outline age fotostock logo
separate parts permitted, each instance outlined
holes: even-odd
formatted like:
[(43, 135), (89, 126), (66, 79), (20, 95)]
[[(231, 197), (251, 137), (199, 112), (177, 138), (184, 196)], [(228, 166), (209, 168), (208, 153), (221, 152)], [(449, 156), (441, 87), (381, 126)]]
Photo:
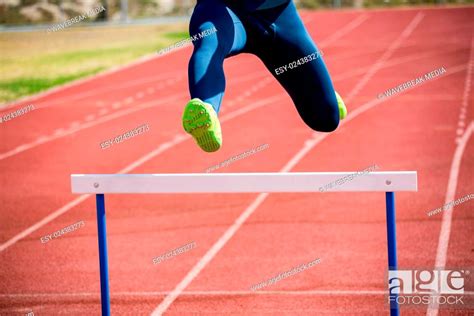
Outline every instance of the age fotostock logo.
[(389, 300), (389, 304), (397, 303), (401, 305), (426, 305), (435, 303), (440, 304), (457, 305), (455, 304), (465, 305), (463, 301), (466, 281), (470, 274), (470, 270), (459, 269), (457, 270), (390, 270), (388, 274)]

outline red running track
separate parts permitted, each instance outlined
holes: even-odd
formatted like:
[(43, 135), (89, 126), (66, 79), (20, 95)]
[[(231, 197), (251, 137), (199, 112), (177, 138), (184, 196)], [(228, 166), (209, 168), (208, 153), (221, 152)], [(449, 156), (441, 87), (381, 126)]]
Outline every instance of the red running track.
[[(71, 195), (69, 182), (71, 173), (171, 173), (202, 172), (222, 161), (266, 143), (266, 149), (213, 172), (354, 171), (377, 165), (380, 170), (418, 170), (420, 192), (397, 194), (399, 266), (407, 268), (474, 267), (473, 224), (473, 200), (468, 201), (449, 211), (428, 217), (427, 212), (473, 192), (474, 154), (472, 86), (474, 7), (457, 8), (302, 12), (303, 19), (322, 51), (338, 92), (346, 99), (350, 115), (334, 134), (314, 133), (303, 124), (288, 96), (254, 56), (242, 55), (226, 60), (227, 90), (221, 115), (225, 146), (217, 154), (203, 154), (181, 130), (180, 115), (187, 98), (186, 68), (190, 52), (189, 47), (86, 80), (12, 105), (1, 111), (2, 115), (32, 103), (36, 109), (0, 125), (1, 210), (0, 215), (0, 315), (20, 315), (32, 311), (37, 315), (100, 315), (99, 276), (94, 197)], [(388, 315), (384, 297), (386, 265), (386, 245), (384, 195), (379, 193), (331, 193), (323, 194), (147, 195), (107, 195), (110, 283), (113, 315), (148, 315), (155, 311), (173, 315)], [(387, 99), (377, 99), (379, 93), (442, 67), (447, 73)], [(249, 287), (319, 257), (319, 265), (255, 292)], [(101, 150), (100, 143), (143, 124), (149, 124), (150, 131), (110, 148)], [(152, 258), (191, 242), (197, 243), (195, 249), (155, 265)], [(86, 226), (43, 244), (40, 238), (82, 220)], [(404, 308), (402, 315), (427, 315), (427, 308)], [(454, 315), (452, 310), (440, 305), (439, 315)], [(455, 315), (474, 313), (466, 306)]]

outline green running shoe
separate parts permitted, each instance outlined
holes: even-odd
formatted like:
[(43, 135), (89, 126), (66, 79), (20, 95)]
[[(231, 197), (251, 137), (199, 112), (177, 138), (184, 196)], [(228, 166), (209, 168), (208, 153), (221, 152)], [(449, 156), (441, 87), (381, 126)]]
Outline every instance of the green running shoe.
[(345, 118), (347, 115), (347, 109), (344, 103), (344, 102), (341, 97), (337, 92), (335, 92), (338, 104), (340, 118), (341, 120)]
[(222, 145), (222, 136), (220, 124), (217, 114), (211, 105), (202, 101), (198, 98), (194, 98), (188, 102), (185, 108), (182, 119), (184, 130), (193, 137), (201, 149), (207, 152), (214, 152), (220, 149)]

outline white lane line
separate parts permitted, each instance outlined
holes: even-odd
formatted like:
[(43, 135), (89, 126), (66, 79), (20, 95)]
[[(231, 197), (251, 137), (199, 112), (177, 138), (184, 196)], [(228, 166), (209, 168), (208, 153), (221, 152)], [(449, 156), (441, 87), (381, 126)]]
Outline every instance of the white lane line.
[[(461, 136), (464, 132), (466, 112), (468, 107), (469, 97), (471, 89), (471, 78), (474, 61), (474, 37), (472, 37), (471, 42), (470, 57), (468, 63), (468, 68), (465, 83), (463, 96), (459, 119), (458, 120), (458, 136)], [(460, 137), (456, 137), (455, 141), (458, 143), (460, 142)]]
[[(358, 296), (373, 295), (386, 295), (387, 291), (377, 290), (333, 290), (295, 291), (286, 291), (282, 290), (278, 291), (229, 291), (219, 290), (211, 291), (186, 291), (182, 292), (182, 295), (195, 296), (247, 296), (268, 295), (354, 295)], [(22, 298), (26, 299), (43, 298), (56, 298), (54, 299), (69, 298), (96, 297), (100, 297), (100, 293), (88, 293), (84, 292), (82, 293), (30, 293), (26, 294), (22, 293), (8, 294), (0, 294), (0, 298), (8, 298), (17, 299)], [(168, 295), (170, 291), (153, 291), (149, 292), (112, 292), (111, 297), (128, 297), (133, 296), (152, 297)]]
[(0, 160), (5, 159), (40, 145), (49, 142), (72, 134), (77, 132), (103, 123), (138, 111), (149, 108), (175, 101), (181, 98), (185, 98), (187, 94), (184, 93), (171, 96), (165, 99), (161, 99), (157, 101), (152, 101), (139, 106), (135, 107), (128, 108), (97, 119), (97, 120), (88, 122), (81, 125), (79, 127), (70, 129), (61, 134), (54, 134), (43, 138), (42, 141), (37, 141), (25, 144), (12, 150), (0, 154)]
[(66, 104), (74, 100), (96, 95), (111, 91), (118, 90), (140, 84), (144, 82), (149, 82), (158, 80), (161, 78), (171, 75), (175, 75), (179, 72), (175, 71), (166, 73), (162, 73), (158, 76), (143, 78), (137, 80), (127, 81), (122, 84), (114, 86), (108, 86), (105, 88), (93, 89), (83, 93), (75, 94), (58, 99), (53, 102), (46, 100), (36, 102), (36, 100), (44, 98), (59, 91), (70, 88), (75, 88), (80, 85), (103, 77), (109, 75), (134, 67), (159, 57), (155, 54), (151, 54), (138, 59), (126, 65), (122, 66), (113, 67), (110, 69), (95, 75), (90, 76), (60, 85), (40, 93), (15, 100), (10, 103), (0, 104), (1, 111), (19, 106), (24, 103), (34, 103), (41, 104), (46, 103), (50, 106), (57, 104)]
[(105, 108), (104, 108), (99, 111), (99, 115), (104, 115), (108, 113), (110, 111)]
[(242, 94), (235, 99), (227, 103), (220, 111), (220, 113), (223, 113), (234, 106), (239, 104), (245, 99), (254, 94), (259, 90), (271, 83), (274, 82), (272, 77), (267, 77), (258, 83), (252, 88), (242, 95)]
[[(162, 315), (191, 282), (195, 279), (204, 268), (216, 255), (234, 235), (247, 219), (265, 200), (270, 195), (267, 193), (260, 193), (257, 197), (244, 211), (204, 255), (191, 269), (181, 281), (176, 286), (171, 293), (164, 298), (164, 299), (150, 315), (154, 316)], [(331, 134), (327, 133), (323, 134), (314, 132), (312, 138), (308, 139), (301, 150), (296, 153), (279, 172), (288, 172), (302, 160), (306, 154), (312, 150), (318, 144)], [(383, 101), (376, 99), (358, 108), (348, 115), (341, 125), (346, 124), (362, 113), (368, 110)], [(414, 28), (413, 21), (417, 20), (418, 14), (405, 29), (402, 34), (405, 34), (407, 30)], [(382, 59), (386, 59), (385, 54), (375, 63), (377, 64)], [(361, 85), (357, 85), (351, 92), (358, 88)], [(394, 50), (391, 45), (387, 50)]]
[[(28, 143), (20, 145), (8, 152), (0, 153), (0, 160), (10, 157), (43, 144), (71, 134), (76, 132), (122, 116), (130, 114), (151, 107), (159, 105), (169, 100), (172, 101), (177, 97), (187, 97), (188, 93), (184, 93), (177, 95), (172, 95), (166, 99), (160, 99), (160, 101), (151, 101), (132, 108), (129, 107), (120, 111), (114, 112), (107, 116), (104, 116), (93, 122), (95, 115), (88, 115), (85, 119), (86, 122), (92, 122), (83, 124), (75, 129), (69, 130), (61, 134), (54, 134), (50, 136), (45, 136), (38, 140)], [(256, 74), (261, 72), (256, 72), (246, 75), (229, 82), (229, 84), (239, 84), (261, 76)], [(120, 107), (122, 104), (118, 102), (116, 107)]]
[[(434, 53), (431, 52), (427, 53), (420, 53), (408, 54), (398, 58), (394, 58), (386, 62), (381, 69), (385, 68), (389, 68), (398, 65), (418, 60), (423, 60), (438, 56), (442, 57), (443, 55), (452, 54), (458, 50), (449, 50), (451, 51), (445, 50), (447, 51), (437, 51)], [(347, 79), (358, 75), (362, 75), (366, 73), (370, 67), (365, 67), (363, 68), (358, 68), (354, 70), (348, 71), (342, 74), (333, 76), (333, 80), (335, 81)], [(336, 62), (339, 58), (335, 58)]]
[[(445, 200), (445, 204), (455, 199), (459, 172), (462, 159), (465, 148), (474, 130), (474, 121), (471, 122), (462, 136), (459, 140), (453, 158), (451, 166)], [(443, 269), (446, 265), (450, 235), (452, 218), (452, 207), (451, 207), (443, 213), (443, 215), (437, 249), (435, 264), (435, 268)], [(474, 37), (471, 38), (470, 57), (468, 61), (468, 68), (466, 75), (465, 83), (471, 82), (472, 68), (472, 59), (474, 51)], [(439, 305), (435, 299), (427, 310), (426, 316), (438, 316)], [(470, 94), (470, 85), (465, 84), (462, 102), (462, 107), (467, 104)]]
[[(6, 104), (0, 104), (1, 111), (13, 108), (26, 102), (31, 103), (39, 99), (44, 98), (61, 90), (78, 86), (84, 83), (92, 81), (139, 65), (150, 61), (154, 59), (162, 58), (170, 54), (175, 53), (186, 47), (184, 46), (162, 55), (153, 53), (130, 63), (124, 66), (117, 66), (96, 75), (73, 81), (34, 95), (25, 97)], [(61, 99), (51, 102), (47, 100), (38, 102), (38, 105), (46, 102), (47, 106), (52, 106), (56, 104), (66, 104), (72, 101), (107, 92), (119, 90), (144, 83), (160, 80), (158, 79), (176, 74), (178, 72), (174, 71), (158, 76), (140, 79), (126, 82), (117, 86), (109, 86), (105, 88), (90, 90), (86, 92), (65, 97)], [(333, 37), (340, 33), (344, 35), (346, 33), (351, 30), (344, 30), (346, 27), (335, 33), (334, 33)], [(332, 42), (338, 39), (338, 37), (330, 41)], [(349, 25), (355, 22), (353, 20)], [(360, 16), (359, 19), (364, 16)]]
[(81, 125), (81, 122), (77, 121), (74, 121), (70, 123), (69, 128), (76, 128)]
[(87, 122), (89, 121), (93, 121), (95, 119), (95, 115), (91, 114), (89, 116), (88, 114), (85, 118), (86, 123)]
[[(364, 67), (359, 70), (352, 70), (338, 76), (335, 76), (333, 80), (335, 82), (346, 79), (363, 74), (367, 72), (368, 67)], [(387, 62), (382, 68), (390, 67), (396, 65), (412, 61), (421, 58), (426, 57), (430, 57), (432, 55), (428, 55), (414, 55), (414, 57), (400, 58), (391, 62)], [(266, 74), (262, 74), (259, 71), (245, 75), (233, 80), (229, 80), (229, 84), (236, 84), (250, 80), (266, 76)], [(17, 154), (34, 147), (35, 146), (31, 147), (30, 144), (23, 144), (13, 149), (11, 155)], [(226, 106), (221, 109), (225, 112), (226, 107), (231, 107), (238, 103), (242, 101), (243, 97), (240, 96), (236, 99), (232, 100)], [(33, 144), (40, 145), (51, 140), (44, 136), (41, 140), (36, 140)], [(95, 119), (95, 115), (92, 114), (85, 117), (85, 122), (91, 121)], [(122, 107), (122, 102), (116, 102), (111, 106), (115, 109)], [(0, 160), (7, 158), (0, 155)], [(460, 67), (465, 68), (465, 64), (461, 66), (457, 66)], [(62, 135), (60, 136), (68, 136), (66, 135)], [(152, 88), (148, 88), (150, 89), (155, 90)], [(462, 107), (461, 111), (464, 109)]]
[[(120, 174), (129, 172), (135, 169), (146, 162), (157, 156), (163, 152), (180, 143), (191, 138), (188, 134), (176, 134), (172, 140), (159, 146), (158, 148), (142, 157), (116, 173)], [(263, 106), (281, 101), (283, 94), (271, 97), (252, 103), (245, 107), (239, 109), (221, 117), (220, 120), (221, 124), (236, 117)]]
[[(219, 252), (246, 220), (264, 201), (268, 197), (269, 193), (260, 193), (254, 201), (249, 206), (235, 221), (199, 261), (193, 267), (184, 278), (165, 298), (156, 309), (152, 312), (151, 316), (158, 316), (163, 314), (175, 300), (179, 296), (183, 293), (185, 288), (195, 279), (202, 270), (215, 256)], [(304, 156), (330, 135), (329, 133), (323, 134), (317, 133), (313, 133), (313, 137), (306, 141), (303, 147), (279, 172), (288, 172), (302, 160)], [(361, 114), (381, 103), (386, 100), (380, 99), (376, 99), (367, 103), (353, 111), (348, 115), (341, 125), (346, 124)]]
[[(36, 139), (33, 143), (25, 144), (21, 145), (10, 151), (0, 155), (0, 160), (20, 153), (26, 150), (36, 147), (31, 145), (40, 145), (53, 140), (70, 134), (78, 130), (70, 131), (66, 134), (61, 134), (59, 130), (64, 131), (61, 127), (60, 129), (54, 132), (54, 138), (49, 138), (43, 135), (41, 139)], [(243, 82), (265, 76), (258, 74), (261, 72), (257, 72), (250, 74), (231, 81), (229, 79), (229, 83), (235, 84)], [(351, 71), (347, 72), (347, 76), (343, 74), (334, 78), (334, 82), (335, 82), (349, 78), (351, 76), (356, 76), (359, 74), (366, 73), (366, 69), (362, 69), (362, 71)], [(394, 63), (394, 62), (388, 63), (381, 68), (410, 61), (414, 59), (418, 59), (417, 57), (409, 59), (405, 58), (401, 58), (398, 62)], [(95, 117), (94, 113), (86, 116), (85, 120), (86, 122), (93, 121)], [(238, 97), (238, 98), (229, 102), (230, 106), (234, 105), (237, 101), (241, 101), (242, 97)], [(113, 108), (118, 108), (122, 106), (121, 102), (116, 102), (113, 104)], [(467, 66), (463, 65), (455, 67), (464, 69)], [(113, 114), (121, 113), (121, 112), (117, 112)], [(450, 72), (452, 71), (450, 67)]]
[[(82, 195), (55, 211), (38, 222), (29, 227), (1, 245), (0, 246), (0, 252), (1, 252), (25, 237), (32, 233), (82, 202), (91, 195)], [(126, 167), (118, 171), (118, 174), (127, 173), (138, 167), (148, 161), (182, 142), (191, 138), (188, 134), (176, 134), (174, 138), (170, 141), (163, 143), (157, 148), (139, 159), (133, 162)], [(253, 103), (245, 107), (240, 108), (234, 112), (224, 115), (221, 119), (221, 123), (223, 123), (238, 116), (263, 106), (276, 103), (282, 100), (283, 93), (276, 96), (270, 97)]]
[(164, 299), (157, 308), (153, 311), (152, 315), (162, 315), (174, 301), (195, 278), (225, 245), (232, 237), (247, 219), (260, 205), (267, 197), (269, 193), (260, 193), (257, 197), (234, 222), (206, 253), (192, 268), (176, 287)]
[[(301, 290), (285, 290), (263, 291), (255, 291), (223, 290), (195, 290), (193, 291), (183, 291), (181, 295), (188, 296), (251, 296), (274, 295), (291, 296), (322, 295), (355, 296), (387, 295), (387, 291), (383, 290)], [(84, 298), (89, 297), (100, 298), (100, 292), (79, 292), (77, 293), (24, 293), (0, 294), (0, 299), (4, 298), (11, 299), (21, 299), (50, 298), (58, 299), (67, 298)], [(168, 295), (169, 291), (130, 292), (129, 292), (125, 291), (121, 292), (114, 292), (110, 293), (111, 297), (117, 297), (130, 298), (131, 296), (142, 297), (152, 297)], [(465, 290), (464, 295), (473, 296), (474, 292)]]
[(419, 11), (415, 17), (412, 20), (397, 39), (393, 42), (380, 58), (373, 65), (366, 73), (357, 83), (355, 87), (344, 99), (347, 104), (352, 100), (354, 96), (358, 94), (367, 83), (374, 75), (376, 72), (382, 68), (381, 66), (391, 57), (394, 52), (406, 38), (408, 38), (423, 18), (424, 14), (420, 12)]
[[(64, 133), (65, 131), (66, 130), (62, 128), (58, 128), (60, 129), (55, 130), (53, 135), (60, 135)], [(39, 140), (40, 143), (42, 141), (47, 138), (45, 136), (43, 140)]]
[(329, 37), (323, 41), (321, 42), (321, 46), (328, 46), (340, 39), (342, 37), (350, 32), (360, 25), (370, 17), (366, 14), (361, 14), (354, 20), (334, 33)]
[[(340, 29), (327, 39), (321, 42), (321, 47), (326, 47), (332, 43), (348, 33), (361, 24), (369, 17), (367, 14), (360, 15), (354, 20), (350, 23), (344, 27)], [(267, 85), (273, 81), (271, 77), (268, 77), (262, 81), (252, 88), (251, 91), (248, 91), (243, 94), (227, 104), (220, 110), (225, 112), (227, 107), (232, 107), (237, 104), (242, 102), (243, 100), (252, 95), (252, 92), (256, 91), (261, 88)]]
[[(380, 103), (382, 101), (375, 100), (375, 102), (372, 102), (372, 106), (374, 106)], [(320, 141), (322, 141), (322, 139), (326, 138), (324, 137), (321, 138), (321, 136), (319, 141), (313, 141), (313, 145), (317, 144)], [(3, 247), (3, 244), (0, 248), (1, 249), (0, 251), (2, 251), (7, 247)], [(349, 117), (346, 119), (346, 123), (348, 121), (350, 117), (356, 117), (353, 115)], [(179, 136), (178, 139), (182, 139), (182, 137), (180, 138)], [(360, 111), (359, 114), (363, 112), (361, 111)], [(326, 135), (330, 135), (328, 134), (323, 134)], [(74, 201), (70, 203), (76, 202)], [(126, 167), (124, 170), (127, 169)], [(31, 230), (30, 234), (32, 232)], [(25, 237), (27, 235), (26, 233)], [(185, 137), (184, 135), (183, 137)], [(45, 222), (44, 224), (46, 224)]]
[(0, 245), (0, 253), (6, 249), (17, 242), (40, 228), (79, 204), (88, 198), (91, 194), (86, 194), (88, 195), (83, 195), (79, 197), (68, 203), (62, 207), (39, 221), (18, 234), (6, 242)]
[(129, 104), (133, 103), (134, 99), (133, 97), (128, 97), (124, 100), (124, 104)]
[[(102, 118), (89, 124), (85, 124), (80, 128), (66, 132), (60, 136), (48, 137), (42, 137), (33, 143), (22, 145), (9, 152), (0, 155), (0, 160), (29, 149), (33, 147), (53, 140), (99, 124), (121, 116), (129, 114), (147, 107), (142, 106), (114, 113), (108, 116)], [(58, 217), (86, 199), (90, 195), (83, 195), (75, 199), (31, 226), (16, 235), (4, 243), (0, 245), (0, 253), (17, 242)], [(140, 165), (185, 140), (190, 138), (190, 135), (177, 134), (171, 142), (164, 143), (156, 149), (118, 172), (119, 173), (125, 173), (129, 172)], [(268, 104), (267, 101), (276, 102), (279, 100), (271, 98), (259, 101), (222, 117), (221, 120), (222, 123), (236, 116)], [(233, 84), (244, 82), (260, 77), (260, 72), (256, 72), (239, 77), (231, 82)], [(181, 97), (181, 95), (174, 95), (167, 99), (156, 102), (145, 103), (154, 106)], [(86, 119), (93, 119), (94, 115), (89, 115)]]
[[(460, 166), (465, 148), (474, 130), (474, 121), (471, 121), (462, 138), (460, 143), (457, 147), (454, 154), (451, 166), (447, 190), (445, 200), (445, 205), (451, 201), (455, 200), (455, 196), (460, 168)], [(450, 233), (450, 227), (452, 216), (452, 206), (450, 206), (443, 214), (442, 222), (439, 239), (435, 264), (435, 268), (444, 268), (446, 264), (447, 253)]]
[[(459, 142), (455, 151), (451, 166), (447, 190), (445, 200), (445, 205), (456, 198), (455, 197), (460, 167), (464, 151), (468, 142), (474, 131), (474, 121), (471, 122)], [(452, 219), (452, 206), (443, 212), (443, 216), (441, 226), (439, 237), (435, 264), (434, 268), (444, 269), (446, 265), (448, 248), (449, 244)], [(433, 300), (434, 303), (428, 308), (426, 315), (429, 316), (438, 316), (439, 304), (437, 304), (437, 300)]]

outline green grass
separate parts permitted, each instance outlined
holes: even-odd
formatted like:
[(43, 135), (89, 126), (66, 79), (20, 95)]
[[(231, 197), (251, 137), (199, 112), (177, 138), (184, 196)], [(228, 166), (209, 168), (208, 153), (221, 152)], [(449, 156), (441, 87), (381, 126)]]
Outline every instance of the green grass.
[(156, 53), (161, 49), (188, 37), (186, 24), (181, 23), (172, 25), (156, 26), (145, 26), (86, 28), (73, 27), (60, 31), (48, 34), (44, 32), (0, 33), (0, 99), (0, 103), (12, 101), (24, 96), (31, 95), (74, 80), (96, 74), (112, 67), (126, 64), (143, 56)]
[(165, 34), (165, 38), (166, 37), (170, 39), (178, 41), (185, 39), (189, 37), (189, 33), (184, 31), (180, 32), (170, 32)]
[(63, 84), (83, 77), (91, 75), (96, 74), (105, 69), (101, 67), (96, 69), (84, 72), (74, 74), (66, 76), (60, 76), (53, 78), (22, 78), (14, 79), (10, 81), (0, 81), (0, 90), (15, 99), (19, 97), (36, 93), (46, 90), (55, 86)]

